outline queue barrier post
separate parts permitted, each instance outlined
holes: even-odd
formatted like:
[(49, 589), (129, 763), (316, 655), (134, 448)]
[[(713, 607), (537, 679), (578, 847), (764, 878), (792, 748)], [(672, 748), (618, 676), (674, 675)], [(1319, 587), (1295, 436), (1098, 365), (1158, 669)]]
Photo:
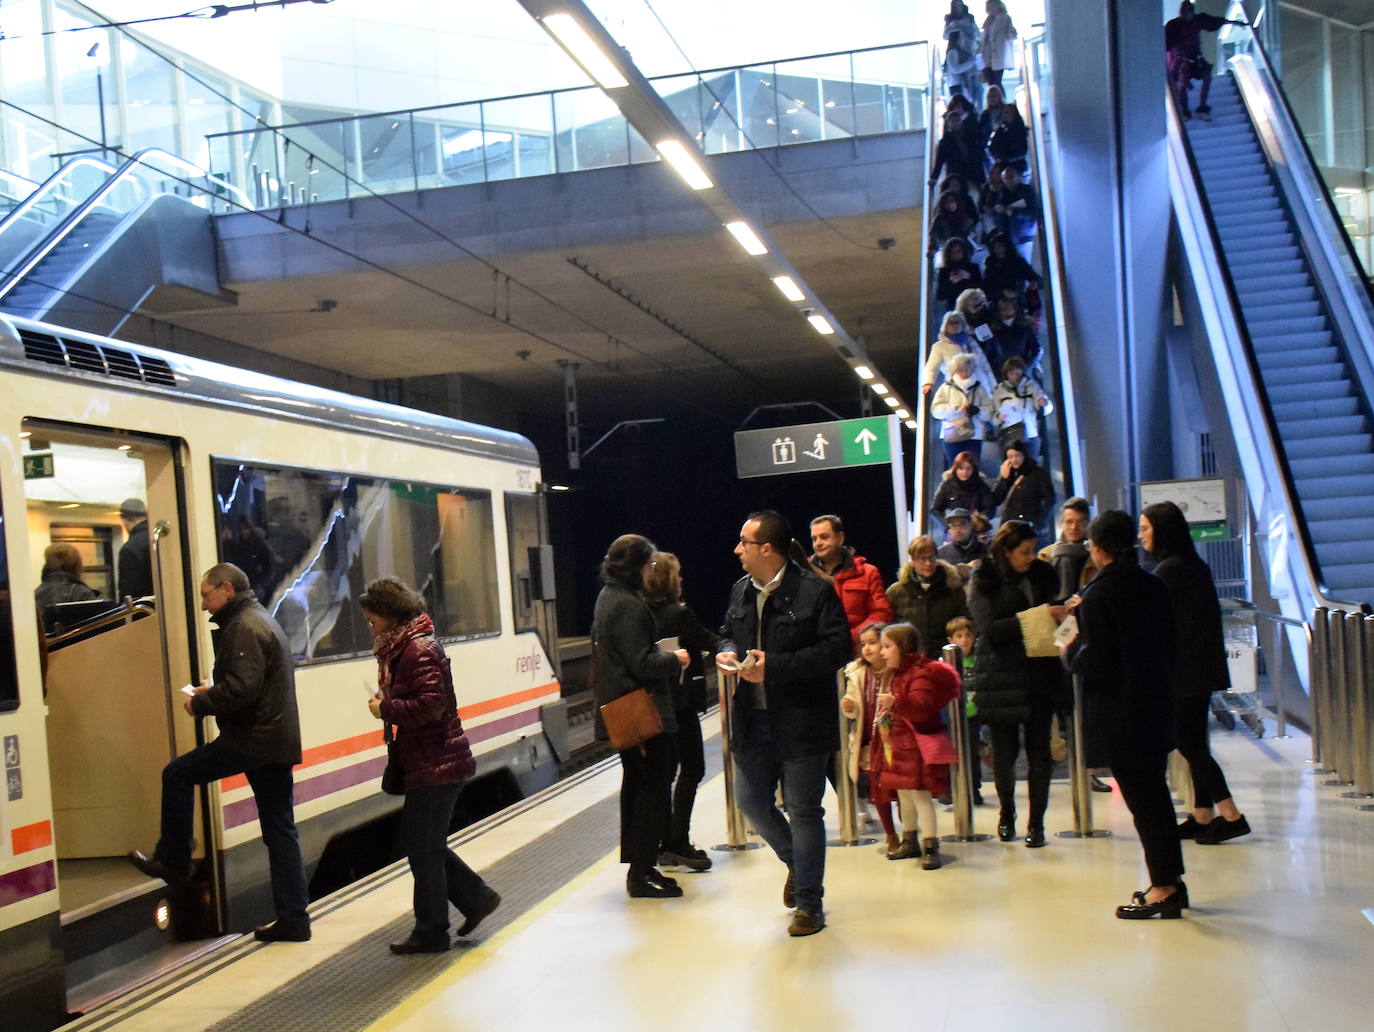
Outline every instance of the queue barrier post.
[[(991, 835), (976, 833), (974, 822), (973, 791), (973, 763), (982, 761), (975, 755), (967, 714), (967, 696), (961, 680), (960, 692), (947, 706), (946, 717), (957, 760), (951, 771), (951, 791), (954, 815), (955, 833), (943, 837), (945, 841), (968, 842), (989, 840)], [(942, 651), (942, 659), (959, 674), (963, 668), (963, 651), (958, 645), (946, 644)]]
[(1329, 710), (1329, 703), (1327, 689), (1330, 657), (1328, 611), (1325, 607), (1314, 607), (1309, 632), (1309, 672), (1312, 752), (1309, 762), (1311, 774), (1324, 775), (1332, 772), (1327, 764), (1329, 747), (1326, 726)]
[(870, 838), (862, 838), (859, 832), (859, 805), (856, 782), (850, 775), (851, 755), (849, 729), (854, 720), (845, 715), (842, 703), (846, 693), (846, 677), (842, 668), (837, 674), (837, 705), (839, 709), (840, 734), (839, 749), (834, 758), (835, 775), (834, 786), (838, 801), (839, 837), (828, 841), (828, 845), (834, 847), (852, 847), (871, 844), (877, 840)]
[(1073, 707), (1071, 725), (1070, 781), (1074, 820), (1074, 828), (1056, 833), (1060, 838), (1099, 838), (1112, 836), (1110, 830), (1093, 828), (1093, 809), (1091, 785), (1086, 762), (1086, 749), (1083, 731), (1083, 680), (1081, 675), (1073, 674)]
[(731, 745), (734, 722), (734, 698), (739, 679), (737, 673), (722, 673), (719, 709), (721, 718), (721, 744), (723, 756), (723, 776), (725, 803), (726, 842), (712, 847), (715, 851), (739, 851), (760, 848), (760, 844), (749, 841), (744, 817), (737, 804), (735, 788), (735, 771)]
[[(1371, 676), (1370, 663), (1374, 656), (1371, 622), (1374, 618), (1353, 612), (1346, 614), (1345, 622), (1349, 636), (1348, 663), (1350, 676), (1351, 702), (1349, 717), (1351, 740), (1351, 765), (1350, 774), (1354, 782), (1352, 791), (1341, 794), (1342, 798), (1361, 799), (1374, 798), (1374, 757), (1370, 757), (1371, 739), (1371, 721), (1374, 717), (1374, 699), (1370, 696), (1374, 688), (1374, 676)], [(1368, 811), (1373, 807), (1356, 807)]]
[(1334, 776), (1322, 784), (1329, 787), (1348, 787), (1354, 784), (1350, 773), (1351, 764), (1350, 725), (1351, 704), (1352, 649), (1344, 611), (1329, 612), (1328, 619), (1331, 656), (1328, 668), (1328, 695), (1330, 703), (1326, 728), (1331, 746), (1327, 764)]
[(1284, 666), (1286, 629), (1283, 622), (1273, 621), (1274, 643), (1273, 653), (1268, 667), (1274, 694), (1276, 715), (1276, 728), (1275, 739), (1286, 740), (1291, 737), (1287, 732), (1287, 712), (1284, 675)]

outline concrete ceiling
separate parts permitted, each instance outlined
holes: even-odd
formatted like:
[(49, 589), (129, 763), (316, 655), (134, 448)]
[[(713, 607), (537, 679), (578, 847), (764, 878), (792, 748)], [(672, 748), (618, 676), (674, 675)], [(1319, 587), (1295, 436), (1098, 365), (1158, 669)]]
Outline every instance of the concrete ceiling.
[[(560, 359), (577, 361), (580, 402), (592, 417), (633, 418), (686, 407), (734, 422), (755, 405), (811, 400), (856, 400), (862, 392), (855, 377), (719, 227), (714, 226), (661, 166), (639, 166), (543, 182), (518, 181), (496, 198), (483, 186), (431, 192), (451, 196), (453, 210), (430, 198), (419, 212), (427, 223), (500, 266), (501, 275), (388, 208), (363, 213), (342, 204), (312, 211), (312, 235), (406, 276), (409, 283), (251, 215), (220, 219), (226, 285), (239, 295), (234, 309), (158, 314), (163, 321), (239, 344), (371, 380), (458, 372), (495, 386), (522, 412), (557, 412), (563, 403)], [(776, 241), (852, 335), (865, 337), (870, 356), (909, 398), (914, 391), (919, 233), (914, 172), (918, 138), (903, 141), (900, 161), (841, 145), (792, 171), (825, 221), (807, 211), (753, 158), (736, 154), (746, 195)], [(324, 298), (339, 303), (331, 312), (307, 312)], [(291, 224), (304, 224), (301, 210), (288, 213)], [(572, 262), (581, 262), (614, 290)], [(666, 319), (699, 343), (673, 331)]]

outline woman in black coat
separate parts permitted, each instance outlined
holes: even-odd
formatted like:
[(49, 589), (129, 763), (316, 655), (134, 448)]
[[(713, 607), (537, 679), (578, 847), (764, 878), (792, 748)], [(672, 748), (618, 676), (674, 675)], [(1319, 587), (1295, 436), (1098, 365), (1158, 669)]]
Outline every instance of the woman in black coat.
[(1194, 812), (1177, 827), (1180, 838), (1193, 838), (1200, 844), (1215, 844), (1250, 833), (1248, 821), (1235, 805), (1222, 770), (1210, 752), (1208, 730), (1211, 693), (1230, 687), (1217, 592), (1209, 568), (1197, 553), (1182, 511), (1171, 501), (1146, 506), (1139, 520), (1139, 540), (1146, 553), (1157, 563), (1153, 572), (1168, 588), (1177, 627), (1177, 653), (1172, 682), (1174, 731), (1179, 751), (1189, 763), (1194, 792)]
[[(990, 516), (994, 508), (989, 487), (978, 471), (978, 459), (975, 451), (962, 451), (957, 454), (949, 469), (944, 473), (939, 487), (932, 501), (930, 513), (943, 523), (947, 512), (954, 509), (963, 509), (971, 514), (975, 512)], [(976, 446), (980, 442), (970, 442)]]
[(671, 653), (660, 650), (653, 615), (639, 594), (646, 576), (652, 569), (655, 547), (640, 535), (628, 534), (614, 540), (600, 567), (603, 586), (595, 605), (592, 629), (592, 674), (594, 701), (598, 707), (597, 737), (606, 737), (598, 708), (642, 687), (649, 692), (663, 721), (664, 731), (639, 745), (620, 752), (623, 770), (620, 800), (621, 828), (621, 863), (628, 863), (627, 890), (631, 897), (673, 897), (683, 895), (675, 881), (662, 875), (656, 868), (660, 841), (670, 813), (670, 787), (676, 763), (672, 733), (676, 730), (674, 701), (668, 684), (689, 662), (686, 649)]
[(708, 854), (691, 844), (690, 824), (697, 788), (705, 773), (705, 757), (699, 714), (706, 711), (706, 693), (702, 653), (716, 653), (720, 637), (704, 626), (691, 608), (682, 601), (682, 582), (679, 559), (671, 553), (660, 552), (655, 555), (653, 568), (645, 581), (643, 596), (653, 614), (658, 638), (675, 638), (690, 656), (685, 672), (676, 672), (670, 679), (677, 728), (674, 734), (677, 776), (672, 795), (671, 816), (665, 827), (659, 861), (665, 865), (685, 866), (696, 871), (709, 870), (712, 864)]
[(977, 288), (981, 285), (981, 270), (969, 257), (969, 247), (966, 240), (958, 236), (947, 239), (941, 251), (942, 263), (937, 275), (935, 293), (936, 299), (945, 310), (953, 309), (957, 299), (964, 291)]
[(1029, 523), (1039, 535), (1053, 509), (1055, 496), (1052, 483), (1046, 470), (1035, 462), (1024, 442), (1017, 440), (1006, 446), (998, 480), (992, 488), (992, 502), (999, 507), (998, 516), (1002, 521), (1017, 520)]
[(1149, 889), (1134, 893), (1132, 903), (1116, 908), (1118, 919), (1180, 918), (1187, 901), (1182, 853), (1166, 774), (1168, 754), (1173, 746), (1170, 689), (1175, 654), (1174, 625), (1167, 588), (1137, 566), (1131, 518), (1122, 511), (1107, 511), (1094, 520), (1089, 530), (1091, 559), (1099, 571), (1083, 592), (1076, 610), (1080, 633), (1065, 649), (1065, 661), (1083, 680), (1083, 730), (1088, 765), (1108, 762), (1138, 831), (1151, 881)]
[(946, 639), (946, 626), (955, 618), (968, 616), (968, 603), (960, 576), (955, 567), (938, 559), (936, 544), (929, 535), (921, 535), (911, 541), (907, 550), (910, 561), (902, 567), (897, 581), (886, 589), (886, 596), (894, 611), (894, 623), (907, 623), (917, 629), (921, 654), (931, 659), (940, 659)]
[(975, 570), (970, 584), (969, 608), (978, 636), (976, 659), (978, 713), (991, 728), (995, 778), (1000, 806), (998, 833), (1003, 842), (1015, 838), (1016, 809), (1014, 768), (1023, 732), (1028, 763), (1029, 811), (1025, 844), (1034, 849), (1045, 845), (1044, 824), (1052, 765), (1050, 738), (1052, 717), (1068, 703), (1067, 678), (1058, 657), (1029, 657), (1025, 650), (1019, 613), (1044, 605), (1057, 623), (1069, 612), (1065, 606), (1052, 604), (1058, 592), (1058, 576), (1049, 564), (1036, 558), (1036, 532), (1028, 523), (1013, 519), (1000, 525), (987, 557)]

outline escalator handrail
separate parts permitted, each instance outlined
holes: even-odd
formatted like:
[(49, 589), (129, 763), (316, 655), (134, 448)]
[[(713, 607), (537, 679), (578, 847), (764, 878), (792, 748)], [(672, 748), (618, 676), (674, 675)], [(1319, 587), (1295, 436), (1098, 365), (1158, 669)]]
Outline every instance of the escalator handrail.
[[(1332, 235), (1340, 239), (1344, 246), (1345, 256), (1356, 271), (1363, 270), (1364, 266), (1360, 259), (1325, 183), (1316, 171), (1319, 167), (1285, 91), (1279, 84), (1281, 80), (1275, 72), (1259, 36), (1248, 22), (1243, 29), (1248, 34), (1252, 57), (1257, 54), (1259, 63), (1270, 86), (1269, 92), (1278, 99), (1277, 109), (1286, 122), (1284, 127), (1287, 138), (1296, 141), (1306, 161), (1301, 166), (1313, 179), (1314, 193), (1320, 194), (1328, 217), (1334, 228)], [(1365, 311), (1374, 311), (1374, 288), (1367, 276), (1361, 275), (1360, 280), (1364, 293), (1362, 300), (1367, 307)], [(1290, 163), (1290, 169), (1299, 167), (1299, 162)]]
[(66, 163), (40, 185), (25, 199), (0, 220), (0, 235), (25, 216), (62, 185), (77, 166), (93, 166), (109, 174), (117, 173), (116, 167), (98, 159), (87, 157), (80, 157)]
[(157, 147), (142, 149), (129, 157), (103, 184), (75, 209), (39, 243), (28, 251), (23, 260), (10, 270), (5, 270), (0, 285), (0, 301), (4, 298), (49, 255), (54, 248), (70, 235), (91, 211), (100, 206), (113, 191), (124, 182), (132, 180), (138, 170), (145, 165), (151, 167), (150, 159), (155, 157), (160, 161), (175, 165), (226, 190), (238, 195), (243, 206), (248, 209), (248, 199), (241, 191), (224, 181), (205, 172), (179, 156)]
[(919, 536), (927, 531), (931, 488), (928, 479), (928, 472), (931, 426), (930, 397), (921, 394), (921, 378), (933, 342), (929, 333), (930, 307), (932, 301), (930, 243), (934, 187), (927, 184), (934, 167), (935, 139), (938, 132), (937, 110), (943, 86), (939, 44), (932, 41), (929, 48), (929, 59), (925, 151), (922, 176), (925, 200), (921, 213), (918, 331), (921, 335), (918, 344), (916, 428), (913, 467), (912, 526)]
[(1086, 475), (1082, 459), (1064, 308), (1065, 299), (1064, 286), (1066, 279), (1059, 237), (1057, 196), (1049, 167), (1048, 149), (1043, 146), (1044, 136), (1043, 100), (1038, 63), (1033, 60), (1032, 46), (1043, 37), (1022, 40), (1019, 50), (1022, 77), (1031, 114), (1029, 141), (1034, 160), (1036, 187), (1040, 197), (1040, 225), (1046, 277), (1049, 281), (1047, 304), (1047, 322), (1053, 334), (1055, 369), (1053, 395), (1060, 426), (1060, 452), (1066, 498), (1083, 494), (1086, 489)]
[(1170, 135), (1178, 140), (1188, 177), (1203, 215), (1206, 234), (1212, 253), (1208, 265), (1220, 273), (1227, 309), (1240, 343), (1252, 395), (1258, 402), (1263, 434), (1278, 471), (1284, 507), (1292, 515), (1302, 553), (1302, 561), (1313, 605), (1348, 611), (1365, 612), (1368, 607), (1361, 603), (1333, 598), (1321, 578), (1314, 545), (1307, 522), (1303, 517), (1286, 451), (1281, 445), (1275, 416), (1261, 377), (1253, 343), (1239, 300), (1239, 295), (1226, 259), (1206, 191), (1201, 187), (1202, 179), (1172, 89), (1166, 89)]

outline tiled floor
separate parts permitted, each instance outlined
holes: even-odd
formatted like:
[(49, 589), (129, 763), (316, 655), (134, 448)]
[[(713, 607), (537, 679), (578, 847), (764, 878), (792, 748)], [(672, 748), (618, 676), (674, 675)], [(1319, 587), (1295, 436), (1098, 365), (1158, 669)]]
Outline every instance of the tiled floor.
[[(1215, 735), (1214, 746), (1256, 833), (1219, 847), (1185, 847), (1193, 909), (1183, 921), (1136, 923), (1115, 920), (1112, 908), (1146, 883), (1137, 840), (1118, 795), (1096, 796), (1098, 824), (1116, 832), (1112, 838), (1083, 841), (1057, 839), (1041, 851), (995, 841), (946, 846), (952, 862), (940, 872), (923, 872), (915, 862), (887, 862), (871, 847), (828, 851), (828, 929), (808, 939), (789, 940), (779, 896), (783, 870), (767, 850), (714, 855), (715, 871), (682, 877), (687, 896), (673, 901), (627, 900), (622, 869), (610, 855), (542, 908), (462, 956), (434, 983), (374, 1027), (412, 1032), (503, 1029), (753, 1029), (785, 1032), (814, 1029), (1103, 1030), (1349, 1030), (1374, 1028), (1374, 925), (1361, 911), (1374, 906), (1374, 813), (1359, 813), (1307, 771), (1308, 740), (1260, 741), (1240, 733)], [(695, 833), (702, 843), (723, 838), (719, 778), (703, 791)], [(1067, 790), (1056, 785), (1048, 825), (1051, 831), (1069, 827)], [(981, 830), (990, 830), (995, 810), (980, 809)]]

